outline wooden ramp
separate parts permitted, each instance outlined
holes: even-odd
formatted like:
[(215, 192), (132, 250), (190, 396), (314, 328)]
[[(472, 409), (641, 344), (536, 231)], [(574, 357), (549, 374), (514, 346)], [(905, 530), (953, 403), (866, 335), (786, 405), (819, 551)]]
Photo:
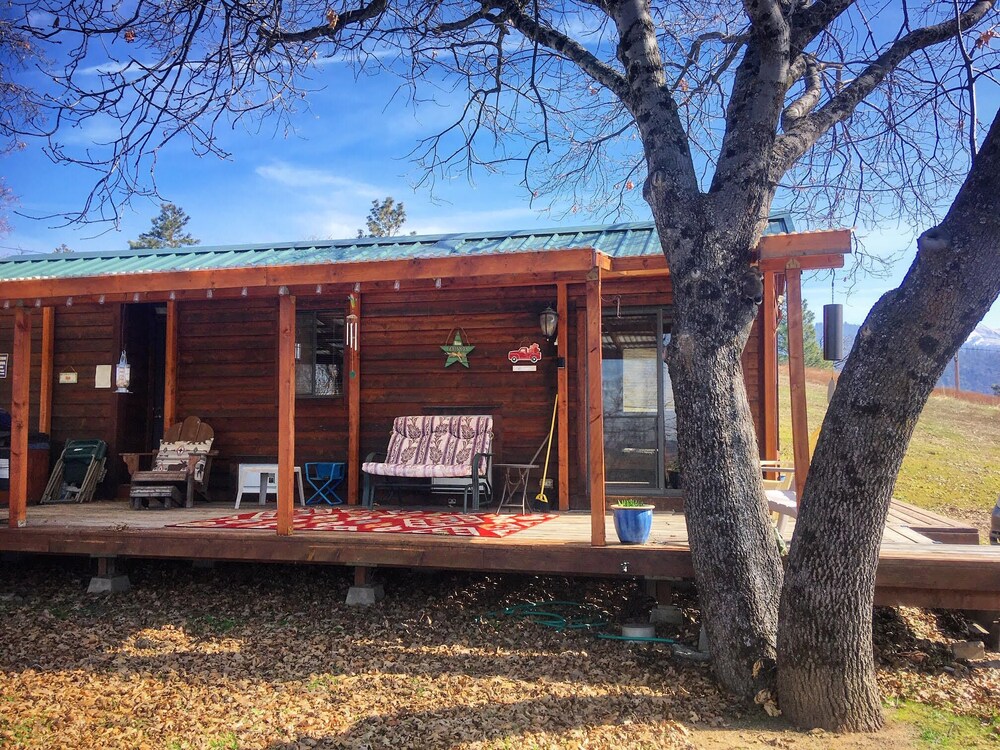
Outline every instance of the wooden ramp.
[[(231, 504), (215, 504), (160, 511), (132, 511), (122, 501), (69, 506), (32, 506), (28, 513), (28, 525), (19, 529), (0, 528), (0, 551), (74, 555), (231, 560), (257, 563), (280, 562), (365, 566), (418, 567), (488, 571), (661, 578), (691, 578), (693, 574), (685, 520), (681, 513), (656, 512), (650, 542), (640, 546), (621, 545), (611, 540), (605, 548), (590, 546), (590, 517), (588, 512), (571, 512), (506, 538), (487, 538), (334, 531), (298, 531), (285, 538), (265, 530), (177, 528), (171, 524), (236, 514)], [(943, 528), (950, 538), (966, 538), (975, 530), (959, 522), (894, 502), (880, 554), (876, 596), (880, 604), (1000, 611), (1000, 547), (936, 543), (925, 530)], [(924, 524), (918, 532), (908, 522)]]

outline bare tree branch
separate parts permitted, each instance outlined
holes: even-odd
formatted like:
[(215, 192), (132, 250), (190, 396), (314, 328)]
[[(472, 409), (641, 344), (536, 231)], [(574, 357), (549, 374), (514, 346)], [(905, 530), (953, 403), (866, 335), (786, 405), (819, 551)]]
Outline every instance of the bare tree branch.
[(852, 115), (858, 105), (869, 95), (907, 58), (920, 51), (954, 37), (964, 28), (972, 27), (993, 8), (995, 0), (976, 0), (969, 9), (955, 19), (914, 30), (898, 39), (865, 68), (862, 74), (848, 85), (817, 111), (797, 121), (792, 130), (779, 137), (774, 148), (774, 165), (772, 175), (777, 176), (783, 174), (836, 123), (844, 120)]

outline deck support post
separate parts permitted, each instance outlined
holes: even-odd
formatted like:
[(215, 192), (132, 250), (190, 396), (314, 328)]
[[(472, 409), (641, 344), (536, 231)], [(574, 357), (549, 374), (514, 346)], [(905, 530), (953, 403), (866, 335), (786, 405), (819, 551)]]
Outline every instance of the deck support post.
[(38, 429), (40, 433), (49, 434), (51, 429), (51, 417), (53, 386), (54, 362), (55, 312), (55, 307), (43, 307), (42, 312), (42, 327), (39, 402)]
[(806, 404), (802, 298), (801, 293), (801, 269), (790, 265), (796, 261), (791, 261), (786, 271), (787, 299), (788, 358), (791, 404), (791, 415), (795, 476), (795, 484), (798, 502), (802, 498), (810, 461), (807, 410)]
[(586, 287), (587, 353), (587, 402), (589, 443), (587, 468), (591, 511), (591, 546), (606, 546), (605, 472), (604, 449), (601, 317), (602, 313), (601, 294), (601, 269), (596, 265), (587, 276)]
[(761, 308), (762, 344), (761, 406), (763, 429), (763, 458), (774, 461), (778, 456), (778, 384), (777, 317), (778, 307), (775, 284), (775, 273), (765, 272), (763, 276), (763, 303)]
[(166, 332), (164, 376), (163, 427), (165, 431), (177, 421), (176, 414), (176, 405), (178, 358), (178, 335), (177, 302), (173, 300), (168, 300), (166, 308)]
[(31, 312), (23, 307), (16, 307), (15, 312), (12, 360), (13, 359), (10, 442), (9, 479), (9, 528), (23, 527), (26, 523), (27, 490), (28, 482), (28, 430), (31, 357)]
[(360, 334), (361, 324), (361, 295), (359, 290), (352, 294), (349, 314), (356, 316), (354, 341), (346, 342), (350, 345), (344, 348), (349, 357), (344, 367), (346, 371), (348, 406), (348, 459), (347, 474), (348, 478), (347, 503), (352, 506), (359, 504), (360, 475), (360, 405), (361, 383)]
[(566, 512), (569, 508), (569, 456), (570, 452), (569, 439), (568, 371), (567, 366), (569, 317), (567, 283), (560, 281), (557, 285), (557, 311), (558, 319), (557, 342), (557, 397), (558, 401), (557, 414), (558, 478), (558, 509)]
[(296, 336), (296, 299), (292, 294), (279, 295), (278, 388), (278, 471), (276, 479), (277, 487), (277, 534), (285, 536), (292, 534), (295, 493), (295, 359), (294, 352)]

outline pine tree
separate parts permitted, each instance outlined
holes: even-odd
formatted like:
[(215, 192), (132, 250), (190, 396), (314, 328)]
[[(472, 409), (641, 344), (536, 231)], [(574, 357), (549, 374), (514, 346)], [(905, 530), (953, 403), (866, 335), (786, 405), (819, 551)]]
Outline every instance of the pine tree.
[[(832, 369), (833, 363), (824, 359), (822, 350), (816, 332), (815, 314), (808, 306), (807, 302), (803, 299), (803, 349), (805, 366), (811, 368)], [(788, 361), (788, 340), (787, 307), (783, 302), (781, 319), (777, 333), (777, 342), (779, 357), (782, 362)]]
[(363, 229), (358, 230), (358, 238), (367, 237), (388, 237), (397, 236), (406, 220), (406, 215), (403, 203), (397, 203), (390, 195), (382, 201), (374, 200), (367, 219), (367, 234)]
[(129, 240), (129, 249), (147, 249), (170, 248), (199, 244), (200, 240), (194, 238), (191, 234), (184, 232), (184, 228), (190, 219), (184, 210), (172, 203), (161, 203), (159, 215), (153, 218), (150, 230), (142, 234), (135, 240)]

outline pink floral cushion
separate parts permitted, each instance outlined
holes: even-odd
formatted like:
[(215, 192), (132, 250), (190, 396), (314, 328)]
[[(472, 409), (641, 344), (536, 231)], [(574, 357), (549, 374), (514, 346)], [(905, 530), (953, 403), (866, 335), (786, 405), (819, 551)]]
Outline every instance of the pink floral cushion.
[[(361, 470), (372, 474), (414, 477), (453, 477), (472, 476), (472, 457), (478, 453), (490, 453), (493, 434), (493, 418), (487, 415), (465, 415), (461, 416), (419, 416), (399, 417), (394, 420), (385, 463), (364, 463)], [(486, 472), (486, 460), (481, 458), (480, 472)]]

